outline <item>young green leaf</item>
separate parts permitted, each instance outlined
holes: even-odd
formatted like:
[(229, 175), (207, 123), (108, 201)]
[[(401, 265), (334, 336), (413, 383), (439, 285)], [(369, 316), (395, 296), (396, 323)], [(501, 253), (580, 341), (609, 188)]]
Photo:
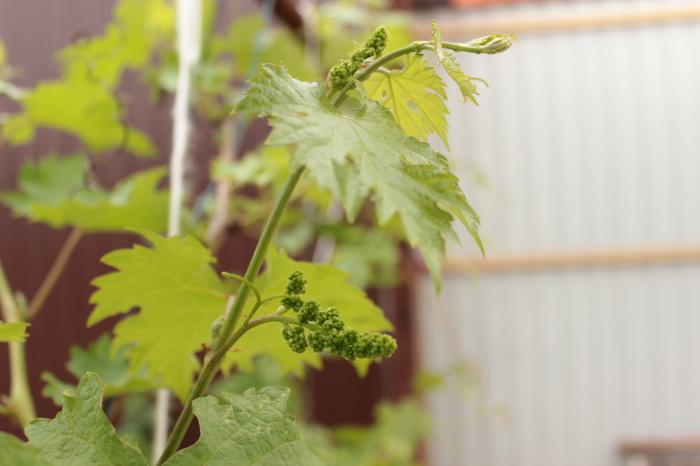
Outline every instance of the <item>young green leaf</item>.
[(79, 137), (91, 151), (101, 152), (123, 147), (134, 155), (153, 156), (157, 150), (146, 134), (115, 118), (121, 112), (119, 102), (110, 91), (83, 74), (74, 74), (61, 81), (42, 82), (21, 101), (24, 108), (24, 113), (31, 121), (34, 126), (43, 126), (58, 129)]
[(139, 172), (123, 180), (110, 192), (100, 187), (88, 187), (86, 183), (88, 162), (83, 154), (60, 157), (53, 155), (44, 158), (36, 163), (28, 162), (21, 167), (19, 182), (20, 191), (0, 193), (0, 200), (12, 208), (15, 215), (27, 217), (36, 222), (44, 222), (57, 229), (69, 226), (79, 227), (89, 232), (123, 231), (125, 227), (140, 228), (161, 232), (166, 229), (168, 194), (167, 190), (159, 190), (158, 186), (165, 173), (165, 169), (161, 167)]
[[(306, 293), (302, 296), (305, 301), (316, 300), (323, 309), (334, 307), (340, 309), (346, 325), (360, 331), (393, 331), (391, 323), (385, 319), (381, 310), (369, 299), (364, 291), (348, 283), (349, 275), (329, 265), (295, 261), (287, 256), (285, 252), (271, 247), (268, 252), (265, 271), (255, 283), (263, 298), (284, 292), (288, 276), (295, 271), (301, 271), (308, 281)], [(285, 373), (293, 372), (303, 376), (306, 364), (318, 368), (322, 365), (320, 356), (312, 351), (307, 351), (302, 354), (293, 353), (280, 335), (281, 326), (277, 324), (266, 324), (251, 330), (243, 336), (235, 348), (241, 350), (230, 354), (227, 363), (239, 366), (242, 370), (251, 371), (253, 367), (253, 360), (256, 355), (269, 353), (276, 359)], [(269, 304), (261, 307), (256, 316), (275, 313), (280, 303), (278, 299)], [(353, 363), (360, 374), (364, 375), (370, 361), (357, 359)]]
[[(228, 52), (236, 61), (235, 71), (239, 78), (244, 78), (255, 72), (259, 63), (284, 63), (292, 75), (298, 79), (313, 79), (318, 74), (310, 67), (302, 44), (289, 29), (266, 27), (264, 18), (259, 14), (252, 14), (241, 17), (232, 22), (225, 37), (220, 39), (216, 46), (221, 50)], [(257, 48), (260, 56), (254, 56)]]
[(250, 81), (252, 87), (243, 101), (237, 106), (236, 111), (251, 111), (270, 118), (273, 130), (267, 142), (273, 145), (292, 145), (294, 149), (291, 164), (293, 168), (305, 165), (310, 176), (321, 186), (328, 188), (342, 203), (350, 220), (354, 219), (366, 198), (375, 191), (378, 221), (383, 226), (396, 214), (401, 219), (409, 244), (421, 248), (438, 290), (441, 282), (440, 262), (444, 255), (445, 245), (443, 234), (458, 239), (451, 225), (455, 216), (464, 224), (478, 243), (478, 218), (467, 202), (456, 177), (449, 170), (445, 157), (433, 150), (429, 145), (407, 135), (397, 124), (389, 111), (373, 100), (364, 98), (362, 85), (358, 83), (358, 91), (352, 94), (363, 105), (344, 114), (326, 100), (322, 82), (307, 83), (294, 80), (283, 68), (273, 65), (264, 65), (262, 73)]
[[(126, 356), (127, 348), (120, 348), (112, 357), (111, 352), (111, 338), (107, 335), (102, 335), (99, 339), (86, 348), (74, 346), (70, 349), (70, 358), (66, 366), (70, 373), (78, 379), (87, 372), (97, 373), (105, 387), (104, 396), (109, 397), (127, 393), (152, 390), (156, 387), (148, 379), (148, 373), (146, 367), (137, 374), (131, 374), (129, 362)], [(44, 395), (51, 398), (60, 406), (63, 401), (61, 394), (66, 388), (74, 388), (73, 384), (68, 384), (58, 379), (51, 372), (42, 372), (41, 377), (47, 384), (42, 391)]]
[(320, 459), (311, 453), (301, 441), (293, 416), (286, 413), (286, 405), (290, 390), (282, 387), (266, 387), (257, 392), (253, 387), (241, 395), (224, 392), (219, 399), (212, 396), (196, 399), (193, 403), (193, 410), (199, 421), (201, 432), (201, 436), (196, 444), (179, 452), (166, 462), (164, 466), (199, 466), (203, 465), (250, 466), (276, 466), (280, 465), (297, 466), (323, 465)]
[(4, 323), (0, 321), (0, 342), (23, 342), (27, 339), (28, 335), (26, 332), (26, 328), (31, 324), (25, 323)]
[(54, 466), (50, 462), (46, 460), (35, 446), (21, 441), (15, 437), (6, 433), (0, 432), (0, 448), (1, 456), (0, 460), (2, 464), (10, 466), (12, 465), (31, 466)]
[(159, 41), (166, 42), (172, 41), (175, 21), (174, 7), (165, 0), (121, 0), (117, 5), (114, 12), (115, 20), (109, 24), (102, 35), (85, 38), (76, 41), (59, 52), (58, 56), (64, 67), (64, 75), (87, 75), (112, 89), (118, 85), (124, 69), (141, 69), (148, 64), (152, 53)]
[(65, 402), (62, 412), (58, 414), (54, 420), (40, 419), (31, 422), (25, 429), (30, 445), (36, 447), (49, 464), (56, 466), (71, 466), (81, 464), (139, 466), (148, 464), (138, 448), (120, 439), (102, 410), (102, 397), (103, 387), (98, 376), (88, 372), (80, 381), (75, 395), (64, 394)]
[(184, 399), (193, 382), (193, 375), (201, 366), (194, 354), (202, 349), (202, 344), (211, 342), (211, 323), (224, 312), (227, 295), (211, 265), (215, 260), (209, 251), (191, 236), (164, 238), (150, 232), (138, 231), (153, 245), (153, 249), (137, 245), (130, 249), (118, 250), (105, 255), (101, 261), (119, 270), (94, 279), (93, 284), (98, 288), (89, 301), (97, 306), (88, 320), (88, 325), (93, 325), (111, 316), (128, 312), (135, 307), (140, 308), (140, 312), (128, 316), (116, 325), (112, 353), (116, 354), (120, 348), (127, 347), (126, 353), (135, 374), (146, 365), (151, 379), (173, 389), (180, 398)]
[(339, 222), (323, 228), (322, 232), (335, 240), (335, 246), (331, 260), (332, 265), (350, 274), (349, 282), (358, 287), (364, 289), (374, 286), (396, 285), (399, 281), (400, 239), (385, 229), (373, 228), (357, 224), (351, 225)]
[(99, 232), (122, 231), (126, 228), (135, 228), (146, 229), (160, 233), (165, 231), (167, 224), (167, 208), (169, 191), (157, 189), (166, 172), (165, 167), (158, 167), (136, 173), (121, 181), (111, 192), (101, 189), (87, 189), (80, 191), (74, 196), (56, 205), (43, 204), (32, 206), (30, 216), (35, 221), (46, 223), (56, 229), (68, 226), (77, 226), (88, 232)]
[(433, 20), (432, 25), (432, 44), (435, 48), (435, 52), (438, 62), (445, 70), (450, 77), (459, 87), (465, 100), (469, 100), (478, 106), (475, 95), (479, 95), (475, 85), (471, 80), (475, 79), (463, 73), (452, 52), (442, 47), (442, 37), (437, 25)]
[(88, 162), (83, 154), (74, 154), (60, 157), (52, 153), (35, 163), (29, 161), (23, 164), (20, 170), (18, 182), (20, 192), (5, 192), (0, 195), (0, 199), (12, 209), (16, 216), (30, 216), (31, 206), (37, 204), (57, 205), (63, 200), (68, 199), (78, 191), (84, 188), (85, 178)]
[(396, 121), (407, 134), (415, 137), (420, 140), (426, 141), (429, 134), (434, 133), (438, 134), (449, 149), (447, 137), (448, 125), (445, 115), (449, 112), (445, 103), (447, 96), (444, 89), (445, 85), (441, 79), (423, 58), (422, 54), (414, 54), (406, 57), (404, 69), (374, 73), (364, 84), (368, 97), (377, 101), (384, 106), (390, 109)]

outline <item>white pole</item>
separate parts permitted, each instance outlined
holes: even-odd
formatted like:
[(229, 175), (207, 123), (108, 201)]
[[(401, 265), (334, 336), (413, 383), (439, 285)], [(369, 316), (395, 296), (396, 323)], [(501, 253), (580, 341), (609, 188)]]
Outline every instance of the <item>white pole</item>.
[[(201, 40), (202, 6), (200, 0), (177, 0), (177, 44), (179, 60), (178, 76), (173, 113), (173, 126), (172, 149), (170, 160), (170, 194), (168, 230), (168, 236), (175, 236), (180, 234), (180, 223), (182, 203), (184, 192), (184, 169), (191, 127), (189, 115), (189, 101), (191, 90), (191, 75), (200, 58)], [(167, 440), (169, 419), (169, 390), (160, 388), (156, 393), (155, 426), (153, 444), (153, 459), (154, 465), (163, 452)]]

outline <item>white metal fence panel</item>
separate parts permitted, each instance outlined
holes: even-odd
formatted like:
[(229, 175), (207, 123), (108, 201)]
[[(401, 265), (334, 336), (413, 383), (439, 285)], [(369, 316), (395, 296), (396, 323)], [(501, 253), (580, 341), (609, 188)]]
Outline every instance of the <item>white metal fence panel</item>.
[[(463, 71), (489, 81), (490, 88), (481, 87), (480, 107), (451, 105), (451, 153), (474, 208), (481, 214), (487, 254), (700, 243), (700, 23), (696, 21), (677, 21), (663, 24), (518, 34), (519, 42), (505, 54), (494, 56), (461, 56)], [(700, 434), (700, 263), (637, 266), (504, 271), (447, 276), (441, 300), (436, 299), (427, 276), (420, 291), (419, 314), (423, 322), (422, 353), (425, 368), (442, 369), (466, 355), (482, 368), (487, 397), (505, 402), (512, 422), (505, 426), (492, 415), (476, 416), (474, 405), (453, 389), (430, 398), (436, 425), (429, 456), (435, 466), (603, 466), (620, 464), (616, 449), (623, 438)], [(534, 4), (501, 11), (529, 14), (541, 11), (596, 11), (641, 3), (600, 1)], [(488, 180), (485, 185), (473, 187), (475, 168)], [(644, 5), (668, 6), (673, 2), (648, 2)], [(477, 252), (466, 237), (467, 254)]]

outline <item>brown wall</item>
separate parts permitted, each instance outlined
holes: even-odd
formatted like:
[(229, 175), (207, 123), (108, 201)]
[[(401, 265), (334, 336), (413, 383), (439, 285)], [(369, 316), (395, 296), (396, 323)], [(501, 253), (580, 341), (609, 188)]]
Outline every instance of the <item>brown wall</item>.
[[(40, 417), (53, 417), (58, 410), (51, 401), (39, 395), (43, 384), (38, 375), (47, 369), (66, 381), (72, 378), (64, 368), (70, 346), (87, 344), (109, 328), (109, 322), (88, 330), (84, 325), (91, 308), (87, 302), (93, 289), (89, 284), (92, 278), (109, 271), (98, 259), (111, 250), (130, 246), (137, 239), (127, 234), (88, 235), (82, 239), (42, 313), (29, 329), (30, 337), (26, 343), (30, 378)], [(76, 37), (99, 34), (110, 19), (115, 0), (0, 0), (0, 36), (8, 49), (8, 61), (23, 73), (16, 83), (22, 86), (33, 86), (39, 81), (58, 77), (58, 67), (53, 54)], [(408, 311), (410, 296), (405, 288), (401, 293), (392, 296), (394, 320), (397, 324), (400, 349), (395, 356), (380, 367), (374, 367), (365, 381), (357, 381), (348, 364), (332, 364), (329, 372), (312, 376), (311, 389), (317, 393), (314, 416), (329, 423), (346, 422), (369, 422), (372, 405), (380, 397), (397, 398), (406, 393), (413, 360), (410, 343), (411, 325)], [(68, 230), (56, 231), (40, 224), (30, 224), (22, 219), (13, 219), (9, 210), (0, 204), (0, 255), (13, 289), (19, 290), (31, 299), (68, 235)], [(129, 96), (129, 120), (135, 126), (151, 135), (162, 154), (157, 162), (136, 159), (128, 155), (120, 155), (110, 166), (94, 171), (101, 182), (110, 185), (132, 172), (163, 161), (170, 148), (170, 105), (155, 106), (149, 101), (148, 92), (134, 75), (127, 75), (121, 89)], [(0, 191), (15, 188), (18, 169), (23, 161), (40, 157), (49, 153), (68, 154), (80, 148), (75, 138), (54, 131), (40, 130), (36, 142), (28, 146), (3, 148), (0, 152)], [(254, 240), (233, 237), (222, 249), (222, 266), (234, 270), (247, 262), (254, 246)], [(196, 167), (207, 167), (207, 161), (215, 152), (210, 129), (200, 122), (194, 140)], [(9, 388), (7, 344), (0, 344), (0, 393), (7, 393)], [(21, 430), (0, 417), (0, 430), (21, 434)], [(15, 111), (14, 104), (0, 97), (0, 112)], [(201, 169), (194, 183), (201, 187), (206, 181), (202, 177), (206, 170)], [(338, 403), (339, 397), (355, 402)]]

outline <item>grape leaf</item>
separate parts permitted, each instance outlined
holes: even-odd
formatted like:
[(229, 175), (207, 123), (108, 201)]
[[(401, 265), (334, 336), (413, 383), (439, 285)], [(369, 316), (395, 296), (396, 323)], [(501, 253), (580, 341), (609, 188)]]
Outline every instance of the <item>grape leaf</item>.
[(111, 193), (101, 189), (96, 189), (79, 191), (75, 196), (54, 206), (44, 204), (31, 206), (31, 218), (35, 221), (44, 222), (57, 229), (70, 225), (77, 226), (89, 232), (121, 231), (125, 228), (141, 228), (163, 233), (167, 226), (167, 209), (169, 194), (168, 190), (158, 190), (158, 186), (168, 170), (164, 167), (157, 167), (136, 173), (121, 181)]
[(16, 216), (29, 216), (32, 204), (44, 204), (55, 205), (66, 199), (84, 187), (84, 181), (87, 168), (87, 159), (81, 154), (76, 154), (60, 157), (53, 154), (43, 158), (36, 163), (26, 162), (21, 167), (18, 180), (20, 192), (5, 192), (0, 195), (0, 199), (11, 208)]
[(16, 113), (1, 119), (2, 127), (0, 130), (0, 137), (7, 141), (11, 146), (15, 146), (29, 143), (34, 139), (36, 132), (36, 128), (31, 124), (31, 120), (26, 114), (20, 113)]
[[(99, 152), (120, 148), (141, 156), (153, 156), (157, 150), (146, 134), (129, 125), (124, 119), (125, 105), (113, 93), (117, 87), (126, 68), (138, 69), (148, 65), (151, 52), (159, 41), (171, 41), (174, 19), (174, 9), (163, 0), (129, 0), (120, 2), (115, 11), (116, 20), (108, 26), (101, 36), (79, 39), (58, 53), (58, 57), (63, 65), (63, 79), (41, 83), (20, 100), (24, 108), (14, 119), (26, 125), (11, 142), (14, 146), (32, 141), (36, 125), (59, 129), (79, 137), (91, 151)], [(14, 132), (6, 126), (2, 131), (5, 138)]]
[(164, 0), (121, 0), (117, 5), (114, 12), (115, 20), (109, 24), (102, 35), (76, 41), (59, 52), (58, 56), (64, 66), (64, 75), (84, 74), (88, 75), (113, 89), (118, 85), (125, 68), (139, 69), (148, 64), (151, 52), (157, 45), (157, 40), (172, 42), (175, 19), (175, 8)]
[(307, 83), (294, 80), (281, 66), (263, 65), (263, 72), (249, 82), (252, 87), (236, 108), (236, 112), (251, 111), (270, 118), (273, 130), (268, 139), (270, 145), (293, 145), (292, 168), (305, 166), (311, 177), (322, 187), (328, 188), (342, 203), (350, 220), (355, 218), (362, 204), (373, 190), (376, 194), (376, 210), (380, 225), (387, 224), (395, 214), (399, 216), (410, 244), (421, 248), (438, 290), (441, 284), (440, 261), (444, 258), (445, 234), (459, 241), (451, 225), (455, 216), (463, 223), (480, 246), (478, 234), (478, 218), (467, 202), (456, 177), (449, 170), (445, 157), (432, 149), (429, 145), (407, 135), (396, 123), (388, 110), (372, 99), (365, 99), (361, 84), (353, 95), (363, 105), (344, 114), (328, 102), (321, 82)]
[(24, 430), (29, 440), (29, 444), (37, 448), (50, 464), (57, 466), (72, 466), (78, 464), (139, 466), (148, 464), (138, 448), (120, 439), (102, 410), (102, 397), (103, 387), (98, 376), (88, 372), (80, 381), (75, 395), (64, 394), (65, 402), (62, 412), (58, 414), (54, 420), (44, 419), (33, 420)]
[(266, 466), (288, 465), (292, 466), (323, 465), (320, 459), (310, 452), (303, 444), (293, 417), (286, 412), (286, 403), (290, 390), (282, 387), (267, 387), (258, 391), (250, 388), (241, 395), (224, 392), (219, 399), (212, 396), (197, 399), (193, 401), (193, 410), (200, 424), (201, 435), (196, 444), (179, 452), (166, 462), (164, 466), (195, 466), (208, 465), (245, 466), (249, 465)]
[(224, 312), (227, 296), (221, 283), (211, 266), (216, 261), (208, 250), (191, 236), (164, 238), (150, 232), (138, 230), (153, 245), (153, 249), (137, 245), (132, 248), (114, 251), (104, 256), (101, 261), (119, 270), (94, 279), (92, 283), (99, 288), (92, 296), (90, 302), (97, 305), (88, 320), (89, 327), (113, 315), (129, 312), (134, 307), (140, 308), (140, 312), (127, 316), (115, 326), (112, 354), (116, 354), (120, 348), (127, 347), (126, 356), (130, 361), (132, 373), (136, 373), (146, 365), (151, 380), (171, 388), (183, 401), (193, 383), (192, 376), (201, 366), (194, 354), (211, 341), (211, 323)]
[(0, 451), (2, 454), (1, 464), (7, 465), (36, 466), (52, 466), (52, 464), (42, 457), (38, 449), (34, 446), (28, 443), (21, 441), (15, 437), (6, 433), (0, 432)]
[[(263, 298), (284, 293), (288, 276), (296, 270), (303, 272), (308, 282), (307, 291), (302, 298), (307, 301), (312, 300), (318, 301), (322, 308), (337, 307), (346, 325), (361, 331), (388, 331), (393, 330), (391, 323), (385, 319), (381, 310), (369, 299), (364, 291), (348, 283), (348, 274), (329, 265), (295, 261), (287, 256), (285, 252), (270, 248), (267, 255), (265, 272), (259, 277), (255, 284)], [(245, 334), (237, 344), (235, 348), (242, 351), (229, 354), (227, 364), (237, 364), (242, 370), (249, 371), (253, 370), (253, 360), (256, 355), (269, 353), (276, 359), (285, 373), (293, 372), (299, 375), (304, 375), (305, 363), (318, 369), (321, 365), (321, 357), (309, 349), (301, 354), (292, 352), (280, 333), (282, 326), (273, 322), (256, 328)], [(278, 299), (258, 309), (257, 316), (275, 313), (280, 304)], [(370, 361), (363, 359), (359, 359), (353, 362), (360, 375), (365, 374)], [(254, 303), (251, 298), (250, 307)]]
[(26, 332), (26, 328), (31, 324), (25, 323), (6, 323), (0, 322), (0, 342), (23, 342), (27, 339), (28, 335)]
[(62, 406), (64, 401), (63, 394), (67, 389), (72, 391), (76, 389), (76, 385), (71, 383), (67, 383), (60, 380), (52, 373), (48, 371), (43, 371), (40, 375), (41, 380), (47, 384), (42, 388), (41, 395), (52, 400), (56, 406)]
[[(317, 424), (301, 424), (300, 429), (303, 442), (326, 463), (335, 466), (369, 466), (388, 465), (419, 466), (415, 459), (418, 447), (429, 438), (430, 426), (430, 419), (426, 411), (414, 397), (406, 397), (397, 403), (382, 401), (374, 409), (374, 424), (370, 426), (343, 425), (330, 429)], [(382, 463), (377, 463), (378, 458), (382, 459)]]
[(472, 81), (474, 79), (484, 82), (486, 85), (485, 81), (465, 75), (461, 70), (452, 52), (442, 47), (442, 38), (437, 24), (433, 20), (432, 25), (432, 35), (434, 50), (438, 62), (445, 70), (450, 77), (458, 86), (465, 100), (469, 100), (478, 106), (475, 95), (479, 95), (476, 86)]
[(365, 289), (372, 286), (386, 286), (395, 285), (399, 280), (399, 265), (400, 255), (399, 244), (400, 240), (390, 234), (384, 229), (371, 228), (360, 225), (349, 225), (344, 222), (323, 227), (322, 232), (334, 238), (335, 246), (331, 260), (332, 265), (350, 274), (349, 282), (361, 289)]
[(414, 54), (406, 57), (404, 69), (385, 72), (373, 73), (370, 78), (364, 82), (368, 97), (377, 101), (384, 106), (390, 109), (396, 121), (407, 134), (415, 137), (426, 142), (428, 134), (437, 133), (449, 149), (449, 144), (447, 138), (448, 124), (445, 115), (449, 112), (445, 103), (447, 96), (444, 89), (445, 85), (441, 79), (423, 58), (422, 54)]
[(80, 138), (91, 151), (101, 152), (122, 147), (135, 155), (146, 156), (153, 156), (157, 150), (146, 134), (130, 126), (114, 116), (122, 113), (119, 102), (112, 93), (98, 82), (91, 81), (89, 77), (81, 74), (73, 74), (60, 81), (42, 82), (21, 101), (24, 108), (24, 114), (30, 118), (33, 126), (39, 125), (58, 129), (72, 134)]
[(219, 39), (218, 48), (231, 54), (236, 61), (236, 71), (239, 77), (243, 78), (254, 73), (259, 63), (278, 63), (283, 62), (293, 76), (299, 79), (312, 79), (318, 75), (309, 65), (302, 43), (287, 28), (278, 28), (266, 27), (264, 18), (259, 14), (250, 14), (233, 21), (228, 30), (226, 37)]
[[(141, 391), (146, 391), (154, 389), (153, 383), (149, 383), (147, 369), (143, 369), (137, 374), (131, 374), (128, 360), (125, 355), (127, 348), (120, 348), (112, 358), (110, 353), (111, 347), (111, 338), (107, 335), (102, 335), (99, 339), (84, 349), (74, 345), (71, 349), (69, 361), (66, 366), (70, 373), (79, 379), (87, 372), (97, 373), (105, 387), (104, 396), (109, 397), (122, 394)], [(75, 387), (58, 379), (51, 372), (43, 372), (40, 377), (48, 384), (42, 389), (42, 394), (53, 399), (56, 404), (62, 405), (62, 398), (61, 393), (66, 389), (71, 389)]]
[(47, 223), (55, 228), (62, 228), (66, 226), (76, 226), (90, 232), (121, 231), (127, 227), (144, 228), (160, 232), (165, 231), (167, 220), (168, 191), (156, 189), (165, 174), (165, 169), (161, 167), (139, 172), (122, 181), (110, 192), (100, 187), (86, 186), (88, 160), (81, 153), (60, 157), (53, 155), (44, 158), (35, 164), (31, 162), (25, 163), (20, 171), (19, 184), (20, 191), (0, 193), (0, 200), (12, 208), (15, 215), (29, 217), (34, 221)]

